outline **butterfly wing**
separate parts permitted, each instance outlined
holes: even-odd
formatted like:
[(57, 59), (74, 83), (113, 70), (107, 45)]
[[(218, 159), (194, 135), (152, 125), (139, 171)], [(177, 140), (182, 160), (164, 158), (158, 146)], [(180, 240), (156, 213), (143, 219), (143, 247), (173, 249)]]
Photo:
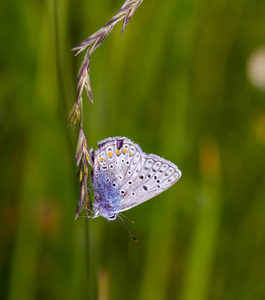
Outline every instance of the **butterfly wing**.
[(140, 171), (135, 178), (132, 186), (127, 192), (125, 197), (120, 203), (120, 211), (127, 210), (144, 202), (152, 198), (161, 193), (170, 187), (179, 180), (181, 176), (181, 172), (176, 165), (156, 155), (152, 154), (148, 155), (144, 153), (142, 155), (142, 166)]
[(114, 137), (99, 142), (98, 148), (94, 153), (91, 149), (90, 154), (93, 161), (93, 170), (92, 181), (95, 199), (94, 207), (99, 213), (105, 217), (120, 210), (119, 206), (121, 202), (126, 195), (126, 192), (132, 183), (129, 179), (134, 173), (135, 177), (138, 171), (139, 174), (141, 167), (141, 151), (140, 147), (124, 137)]
[(95, 206), (101, 208), (101, 214), (106, 216), (107, 213), (115, 213), (127, 210), (148, 200), (159, 194), (171, 186), (178, 181), (181, 175), (181, 171), (172, 163), (158, 156), (151, 154), (148, 155), (142, 152), (141, 148), (126, 137), (114, 137), (99, 142), (99, 148), (94, 154), (90, 153), (94, 160), (93, 174), (92, 178), (95, 195)]

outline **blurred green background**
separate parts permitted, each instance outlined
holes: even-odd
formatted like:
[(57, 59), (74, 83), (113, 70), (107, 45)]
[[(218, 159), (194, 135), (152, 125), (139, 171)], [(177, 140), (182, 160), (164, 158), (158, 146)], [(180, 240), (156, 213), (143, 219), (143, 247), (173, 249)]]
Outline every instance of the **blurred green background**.
[(91, 81), (94, 94), (94, 105), (84, 95), (85, 131), (89, 147), (96, 147), (98, 141), (111, 136), (126, 136), (140, 145), (144, 152), (157, 154), (175, 163), (184, 172), (181, 180), (167, 191), (153, 199), (129, 211), (125, 215), (137, 224), (127, 224), (140, 243), (133, 242), (120, 221), (108, 222), (102, 218), (91, 220), (80, 218), (74, 222), (75, 211), (79, 195), (78, 179), (75, 175), (75, 151), (78, 131), (66, 126), (67, 118), (76, 96), (76, 78), (83, 55), (74, 58), (71, 49), (108, 22), (124, 2), (111, 0), (43, 1), (8, 0), (0, 3), (0, 141), (1, 145), (0, 260), (0, 299), (21, 299), (179, 299), (183, 300), (224, 299), (265, 300), (265, 53), (265, 1), (225, 0), (191, 0), (143, 1), (121, 37), (122, 24), (118, 24), (106, 40), (91, 57)]

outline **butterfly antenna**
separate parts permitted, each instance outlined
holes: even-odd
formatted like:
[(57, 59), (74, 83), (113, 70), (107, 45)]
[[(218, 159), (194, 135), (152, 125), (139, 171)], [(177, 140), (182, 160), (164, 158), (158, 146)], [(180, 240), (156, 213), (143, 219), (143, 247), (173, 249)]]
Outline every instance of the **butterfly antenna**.
[(117, 216), (120, 218), (124, 225), (131, 237), (135, 242), (138, 242), (138, 240), (133, 236), (129, 230), (128, 226), (126, 224), (120, 215)]
[(127, 219), (130, 223), (134, 224), (135, 222), (131, 220), (126, 216), (124, 214), (120, 213), (121, 215)]

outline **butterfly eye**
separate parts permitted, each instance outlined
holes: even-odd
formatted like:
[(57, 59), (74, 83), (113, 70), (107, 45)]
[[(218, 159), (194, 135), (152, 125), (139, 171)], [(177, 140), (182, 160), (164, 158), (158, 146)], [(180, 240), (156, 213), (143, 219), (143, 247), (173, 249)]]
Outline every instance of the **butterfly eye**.
[(115, 220), (116, 218), (116, 214), (114, 214), (110, 216), (107, 218), (110, 220)]

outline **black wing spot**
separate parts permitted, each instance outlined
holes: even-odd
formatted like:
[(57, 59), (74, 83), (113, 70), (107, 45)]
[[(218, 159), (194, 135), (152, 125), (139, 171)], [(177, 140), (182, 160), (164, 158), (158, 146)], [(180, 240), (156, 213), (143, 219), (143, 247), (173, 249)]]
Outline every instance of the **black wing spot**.
[(120, 150), (122, 148), (124, 140), (117, 140), (117, 149)]
[(143, 188), (146, 192), (148, 190), (147, 186), (143, 186)]
[(151, 174), (148, 174), (147, 177), (150, 178), (151, 178)]
[(138, 177), (142, 180), (145, 178), (143, 177), (145, 176), (141, 175)]
[(94, 164), (95, 157), (94, 150), (92, 150), (90, 154), (91, 159)]

